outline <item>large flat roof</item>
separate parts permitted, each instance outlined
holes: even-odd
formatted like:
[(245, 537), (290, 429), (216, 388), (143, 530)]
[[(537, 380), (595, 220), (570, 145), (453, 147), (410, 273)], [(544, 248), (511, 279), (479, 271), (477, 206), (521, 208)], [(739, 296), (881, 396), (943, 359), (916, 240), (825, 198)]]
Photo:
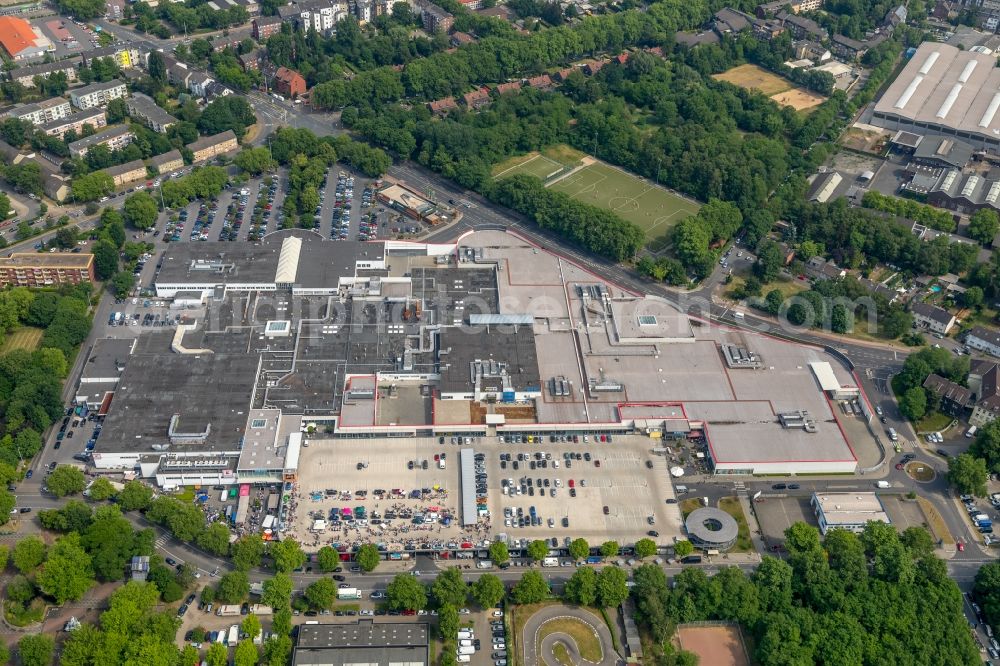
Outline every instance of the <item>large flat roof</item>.
[(0, 268), (36, 268), (40, 267), (49, 268), (86, 269), (93, 261), (93, 255), (89, 253), (38, 253), (24, 252), (22, 253), (14, 253), (8, 257), (0, 257)]
[(343, 666), (364, 664), (368, 666), (421, 666), (428, 663), (429, 632), (426, 623), (376, 623), (370, 620), (363, 620), (355, 624), (304, 624), (300, 626), (293, 659), (295, 666)]
[(121, 373), (119, 369), (125, 366), (135, 344), (135, 339), (102, 338), (95, 341), (84, 365), (81, 377), (81, 382), (85, 382), (91, 378), (96, 379), (118, 377)]
[(950, 45), (936, 42), (923, 42), (895, 80), (885, 91), (875, 107), (875, 115), (882, 114), (917, 124), (923, 123), (933, 129), (937, 127), (953, 128), (956, 132), (997, 140), (1000, 136), (1000, 70), (996, 66), (996, 57), (972, 51), (964, 51)]

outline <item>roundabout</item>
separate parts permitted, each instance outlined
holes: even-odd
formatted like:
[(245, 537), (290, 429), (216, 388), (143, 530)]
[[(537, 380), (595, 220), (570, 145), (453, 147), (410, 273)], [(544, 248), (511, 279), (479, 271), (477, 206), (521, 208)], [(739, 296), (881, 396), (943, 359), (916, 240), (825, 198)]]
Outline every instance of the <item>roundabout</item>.
[(525, 623), (521, 638), (524, 663), (529, 666), (537, 665), (552, 666), (587, 666), (591, 665), (612, 666), (618, 662), (618, 655), (614, 652), (611, 634), (601, 617), (583, 608), (554, 605), (537, 610)]

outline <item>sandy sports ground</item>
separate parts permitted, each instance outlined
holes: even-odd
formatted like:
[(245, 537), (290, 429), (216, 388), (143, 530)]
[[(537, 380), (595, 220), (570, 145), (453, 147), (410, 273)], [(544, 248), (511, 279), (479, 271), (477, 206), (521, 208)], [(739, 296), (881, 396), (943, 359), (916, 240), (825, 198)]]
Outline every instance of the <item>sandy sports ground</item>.
[(800, 88), (794, 88), (772, 95), (770, 98), (777, 103), (784, 106), (789, 106), (798, 111), (802, 111), (811, 109), (826, 101), (826, 97), (817, 94)]
[(789, 81), (756, 65), (747, 63), (738, 66), (719, 74), (715, 74), (712, 78), (724, 81), (743, 88), (756, 90), (769, 96), (788, 90), (793, 87)]
[(682, 626), (677, 629), (677, 641), (680, 647), (698, 655), (700, 664), (710, 664), (714, 666), (749, 666), (749, 661), (738, 626)]

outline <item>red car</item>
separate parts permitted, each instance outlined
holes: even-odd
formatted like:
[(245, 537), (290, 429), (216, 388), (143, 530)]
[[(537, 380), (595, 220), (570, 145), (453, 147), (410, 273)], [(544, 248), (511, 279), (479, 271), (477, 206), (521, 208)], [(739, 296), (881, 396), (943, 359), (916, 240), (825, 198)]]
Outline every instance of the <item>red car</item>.
[(898, 470), (902, 470), (904, 467), (903, 463), (898, 463), (895, 465), (895, 469)]
[(575, 487), (575, 482), (572, 478), (568, 481), (568, 485), (571, 489)]
[(957, 548), (959, 552), (963, 552), (965, 549), (964, 543), (962, 542), (958, 542), (957, 544)]

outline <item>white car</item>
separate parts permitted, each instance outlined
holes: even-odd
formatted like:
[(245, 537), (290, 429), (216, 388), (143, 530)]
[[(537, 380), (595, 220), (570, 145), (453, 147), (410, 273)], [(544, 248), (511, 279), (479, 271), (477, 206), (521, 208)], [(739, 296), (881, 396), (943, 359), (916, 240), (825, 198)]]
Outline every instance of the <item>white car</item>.
[(506, 650), (506, 646), (505, 643), (494, 643), (492, 647), (493, 650), (496, 651)]
[(491, 613), (492, 617), (504, 617), (504, 611), (500, 610), (495, 610)]
[(459, 610), (459, 614), (464, 615), (472, 614), (471, 613), (471, 611), (467, 608), (463, 608)]

